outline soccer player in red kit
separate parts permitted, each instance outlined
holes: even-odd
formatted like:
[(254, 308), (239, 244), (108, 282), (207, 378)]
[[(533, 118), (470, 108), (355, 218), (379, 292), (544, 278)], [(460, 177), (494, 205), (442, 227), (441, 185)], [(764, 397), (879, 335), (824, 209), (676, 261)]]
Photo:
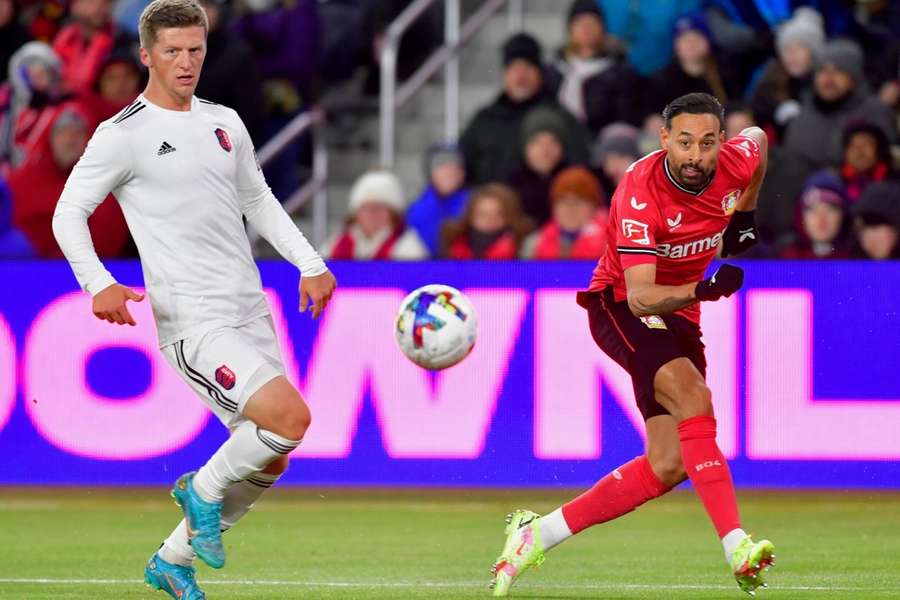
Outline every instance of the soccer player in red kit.
[(661, 149), (631, 164), (614, 194), (607, 233), (608, 249), (595, 270), (588, 291), (578, 293), (577, 302), (587, 310), (591, 332), (598, 346), (630, 373), (638, 406), (646, 424), (646, 453), (612, 471), (589, 490), (545, 516), (519, 509), (508, 517), (507, 542), (493, 569), (494, 596), (504, 596), (521, 573), (543, 562), (545, 552), (586, 528), (618, 518), (690, 479), (723, 544), (725, 556), (741, 589), (753, 595), (757, 587), (765, 587), (763, 572), (774, 563), (774, 547), (767, 539), (756, 543), (743, 531), (729, 467), (716, 442), (716, 425), (710, 391), (705, 382), (706, 364), (700, 330), (700, 302), (717, 300), (735, 293), (743, 283), (743, 270), (725, 263), (711, 277), (703, 278), (720, 245), (722, 257), (740, 253), (756, 243), (758, 234), (753, 221), (756, 201), (766, 170), (767, 138), (762, 130), (753, 126), (727, 142), (724, 137), (724, 108), (709, 94), (692, 93), (673, 100), (663, 112), (665, 124), (660, 133)]

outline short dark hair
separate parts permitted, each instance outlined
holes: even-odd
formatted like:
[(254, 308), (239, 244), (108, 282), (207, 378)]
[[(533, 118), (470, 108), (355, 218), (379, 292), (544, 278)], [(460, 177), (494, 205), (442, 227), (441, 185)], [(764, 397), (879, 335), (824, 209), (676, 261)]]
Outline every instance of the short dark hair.
[(662, 115), (667, 129), (671, 129), (672, 119), (676, 116), (683, 113), (692, 114), (712, 114), (718, 118), (720, 125), (720, 130), (725, 130), (724, 108), (716, 97), (706, 93), (690, 93), (672, 100), (664, 109)]

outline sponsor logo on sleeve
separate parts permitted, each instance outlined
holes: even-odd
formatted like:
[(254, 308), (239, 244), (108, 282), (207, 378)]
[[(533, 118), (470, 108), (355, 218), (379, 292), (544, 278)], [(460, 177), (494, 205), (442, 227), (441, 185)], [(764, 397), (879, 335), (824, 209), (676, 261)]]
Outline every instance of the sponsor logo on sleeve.
[(624, 237), (635, 243), (643, 245), (650, 245), (649, 232), (648, 233), (649, 228), (647, 224), (642, 222), (630, 219), (623, 219), (621, 223)]
[(722, 199), (722, 207), (724, 214), (729, 215), (734, 213), (737, 203), (741, 195), (741, 189), (736, 189), (728, 192)]

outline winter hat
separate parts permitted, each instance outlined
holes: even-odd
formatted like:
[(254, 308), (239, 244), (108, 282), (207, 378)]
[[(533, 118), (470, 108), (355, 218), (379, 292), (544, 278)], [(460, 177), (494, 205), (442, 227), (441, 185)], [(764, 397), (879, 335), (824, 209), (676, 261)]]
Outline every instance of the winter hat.
[(72, 126), (76, 126), (87, 129), (88, 120), (85, 115), (74, 107), (70, 107), (63, 110), (56, 118), (53, 122), (50, 133), (55, 134), (65, 128)]
[(864, 80), (863, 68), (864, 62), (864, 55), (859, 45), (854, 41), (847, 39), (837, 39), (827, 43), (823, 50), (817, 68), (821, 68), (826, 65), (832, 65), (852, 76), (857, 83), (862, 83)]
[(523, 121), (522, 126), (522, 141), (526, 144), (537, 134), (543, 132), (548, 132), (555, 136), (562, 144), (565, 139), (566, 125), (562, 116), (557, 110), (544, 106), (539, 106), (528, 112)]
[(507, 67), (515, 60), (520, 59), (529, 62), (539, 69), (543, 68), (542, 57), (542, 49), (538, 41), (532, 36), (526, 33), (518, 33), (509, 38), (505, 43), (502, 50), (503, 62), (503, 66)]
[(595, 15), (605, 25), (604, 17), (597, 4), (596, 0), (574, 0), (570, 7), (567, 18), (567, 25), (571, 25), (572, 21), (579, 16), (585, 14)]
[(561, 171), (552, 181), (550, 195), (551, 202), (555, 203), (567, 196), (573, 196), (591, 201), (596, 205), (601, 205), (603, 190), (598, 180), (589, 169), (583, 166), (572, 166)]
[(600, 132), (592, 150), (592, 162), (596, 165), (602, 164), (610, 154), (614, 154), (638, 157), (641, 155), (638, 145), (641, 133), (639, 129), (627, 123), (617, 122), (605, 126)]
[(886, 223), (900, 228), (900, 182), (892, 181), (884, 181), (874, 183), (867, 187), (853, 207), (853, 212), (868, 224), (875, 224)]
[(843, 209), (847, 203), (846, 193), (842, 181), (834, 174), (826, 169), (815, 173), (806, 180), (800, 198), (801, 208), (806, 209), (820, 202), (825, 202)]
[(690, 31), (694, 31), (706, 37), (711, 45), (714, 41), (714, 37), (706, 19), (701, 13), (693, 13), (679, 18), (675, 21), (673, 40), (678, 38), (681, 35)]
[(387, 205), (398, 213), (403, 213), (405, 209), (405, 198), (400, 180), (396, 175), (389, 171), (383, 170), (368, 172), (361, 176), (354, 184), (350, 191), (349, 212), (354, 215), (366, 202), (378, 202)]
[(776, 35), (776, 45), (779, 55), (783, 54), (788, 46), (793, 43), (799, 43), (809, 48), (815, 61), (819, 59), (824, 48), (826, 37), (823, 24), (823, 19), (820, 13), (811, 7), (800, 7), (795, 10), (792, 18), (782, 24), (778, 29)]
[(450, 163), (464, 166), (464, 157), (459, 146), (452, 143), (439, 143), (431, 146), (426, 150), (425, 161), (426, 177), (430, 175), (435, 169), (442, 165)]

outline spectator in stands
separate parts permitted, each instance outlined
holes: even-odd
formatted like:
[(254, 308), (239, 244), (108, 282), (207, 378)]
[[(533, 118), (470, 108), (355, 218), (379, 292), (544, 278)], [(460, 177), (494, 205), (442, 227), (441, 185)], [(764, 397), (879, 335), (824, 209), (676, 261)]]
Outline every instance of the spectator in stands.
[(53, 49), (61, 59), (64, 84), (68, 91), (78, 94), (90, 91), (105, 60), (115, 47), (126, 51), (130, 49), (131, 40), (124, 34), (117, 37), (112, 25), (112, 0), (73, 0), (70, 7), (71, 22), (60, 30), (53, 42)]
[(136, 99), (145, 82), (145, 71), (141, 64), (129, 53), (120, 51), (113, 51), (104, 61), (99, 70), (96, 81), (90, 91), (82, 94), (81, 99), (91, 111), (94, 120), (92, 125), (96, 125), (105, 120), (110, 118)]
[[(199, 97), (233, 108), (241, 118), (255, 143), (260, 141), (265, 120), (262, 77), (253, 52), (248, 44), (228, 30), (227, 25), (230, 19), (231, 0), (202, 0), (201, 4), (205, 9), (209, 23), (209, 33), (207, 39), (207, 51), (201, 75), (195, 94)], [(240, 77), (235, 77), (235, 73), (240, 73)]]
[(517, 193), (525, 213), (539, 226), (544, 224), (550, 218), (549, 199), (550, 187), (553, 179), (569, 162), (565, 145), (565, 122), (557, 111), (541, 106), (532, 110), (526, 117), (522, 124), (520, 152), (523, 160), (523, 166), (509, 174), (506, 181)]
[(592, 137), (604, 126), (615, 121), (636, 121), (640, 116), (636, 109), (640, 79), (624, 58), (624, 49), (612, 38), (606, 36), (604, 19), (595, 0), (574, 0), (567, 15), (568, 38), (566, 46), (561, 49), (555, 62), (548, 67), (547, 86), (551, 89), (561, 105), (588, 127)]
[(59, 105), (67, 99), (62, 86), (60, 61), (49, 45), (35, 41), (28, 43), (15, 53), (10, 62), (7, 101), (0, 119), (0, 164), (8, 163), (14, 166), (20, 164), (29, 148), (42, 143), (49, 133), (50, 118), (46, 118), (47, 111), (58, 110)]
[(740, 134), (744, 129), (757, 125), (754, 114), (748, 105), (740, 102), (731, 102), (726, 107), (726, 120), (725, 125), (726, 139), (730, 139)]
[(647, 113), (660, 113), (663, 107), (672, 99), (691, 92), (705, 92), (713, 95), (725, 104), (730, 96), (735, 98), (740, 92), (736, 83), (732, 83), (727, 73), (720, 69), (714, 50), (714, 41), (707, 23), (701, 13), (681, 17), (675, 22), (673, 44), (675, 56), (668, 66), (651, 77), (647, 97)]
[[(89, 117), (72, 108), (66, 108), (53, 122), (50, 136), (43, 147), (37, 148), (20, 167), (13, 170), (9, 178), (9, 184), (13, 194), (13, 219), (17, 227), (23, 231), (39, 256), (45, 258), (59, 258), (63, 257), (52, 231), (52, 218), (58, 200), (69, 174), (83, 152), (89, 136)], [(97, 254), (102, 257), (116, 257), (121, 255), (129, 239), (128, 230), (118, 203), (109, 195), (88, 220)]]
[(282, 114), (293, 114), (312, 98), (320, 43), (320, 28), (316, 0), (246, 0), (247, 11), (239, 18), (234, 27), (234, 33), (248, 43), (254, 54), (266, 85), (266, 99), (270, 106), (277, 106)]
[(333, 259), (354, 260), (420, 260), (428, 257), (428, 250), (414, 230), (406, 226), (403, 216), (406, 203), (404, 193), (398, 177), (389, 171), (373, 171), (364, 174), (355, 182), (350, 192), (349, 211), (345, 227), (327, 246), (326, 255)]
[(900, 196), (900, 183), (893, 181), (885, 181), (870, 185), (853, 208), (855, 216), (855, 228), (857, 239), (854, 256), (880, 260), (900, 258)]
[(676, 2), (645, 1), (597, 0), (603, 12), (608, 30), (627, 45), (629, 61), (641, 75), (647, 76), (666, 66), (672, 57), (672, 29), (677, 19), (700, 9), (703, 3), (699, 0), (680, 0)]
[(12, 210), (13, 204), (11, 192), (4, 179), (0, 176), (0, 258), (22, 258), (31, 257), (35, 254), (30, 243), (24, 234), (12, 224)]
[(870, 184), (882, 181), (897, 174), (892, 170), (892, 157), (888, 139), (880, 127), (863, 121), (848, 123), (843, 132), (843, 164), (841, 168), (841, 175), (850, 202), (855, 203)]
[(838, 177), (827, 171), (820, 171), (807, 180), (806, 186), (797, 203), (797, 240), (779, 253), (781, 258), (800, 259), (823, 259), (846, 258), (850, 257), (849, 246), (847, 238), (848, 230), (846, 217), (847, 201), (842, 183)]
[(460, 144), (466, 159), (466, 170), (471, 182), (477, 184), (503, 179), (522, 164), (521, 141), (521, 126), (526, 114), (533, 108), (540, 106), (557, 113), (564, 124), (563, 142), (575, 162), (584, 162), (587, 158), (587, 137), (584, 129), (573, 116), (560, 106), (556, 101), (543, 87), (541, 47), (533, 37), (524, 33), (519, 33), (507, 40), (503, 47), (503, 90), (495, 101), (479, 110), (465, 129), (460, 139)]
[(804, 160), (811, 170), (828, 166), (838, 168), (842, 161), (842, 150), (841, 137), (844, 126), (849, 122), (863, 118), (883, 128), (889, 139), (893, 139), (893, 127), (888, 109), (876, 97), (869, 93), (863, 75), (863, 53), (855, 42), (845, 39), (839, 39), (826, 44), (814, 77), (814, 93), (808, 96), (799, 115), (791, 121), (785, 133), (784, 146)]
[(599, 172), (603, 186), (606, 190), (614, 190), (624, 175), (627, 168), (641, 156), (639, 145), (642, 133), (635, 127), (625, 123), (614, 123), (604, 128), (600, 133), (593, 149), (592, 164)]
[(458, 146), (453, 144), (437, 144), (428, 149), (426, 156), (426, 168), (428, 183), (423, 193), (409, 208), (406, 215), (407, 223), (414, 228), (433, 256), (437, 256), (440, 251), (440, 233), (442, 224), (448, 220), (461, 218), (470, 194), (465, 184), (464, 158)]
[(503, 184), (491, 183), (474, 190), (462, 218), (458, 220), (447, 222), (442, 230), (442, 256), (454, 259), (480, 259), (497, 260), (517, 258), (523, 240), (533, 229), (533, 223), (522, 211), (519, 199), (512, 189)]
[(606, 247), (607, 212), (604, 206), (603, 191), (599, 181), (588, 168), (581, 166), (572, 166), (560, 172), (553, 181), (550, 197), (552, 205), (552, 220), (525, 240), (521, 254), (523, 258), (546, 259), (570, 259), (597, 260), (604, 254)]
[(0, 82), (7, 81), (9, 61), (15, 52), (32, 38), (26, 28), (20, 23), (16, 3), (12, 0), (0, 0)]
[(791, 119), (800, 113), (802, 99), (812, 91), (814, 67), (821, 58), (826, 39), (822, 16), (812, 7), (799, 7), (794, 15), (777, 29), (776, 36), (777, 57), (770, 59), (758, 81), (750, 92), (750, 104), (760, 126), (780, 136)]

